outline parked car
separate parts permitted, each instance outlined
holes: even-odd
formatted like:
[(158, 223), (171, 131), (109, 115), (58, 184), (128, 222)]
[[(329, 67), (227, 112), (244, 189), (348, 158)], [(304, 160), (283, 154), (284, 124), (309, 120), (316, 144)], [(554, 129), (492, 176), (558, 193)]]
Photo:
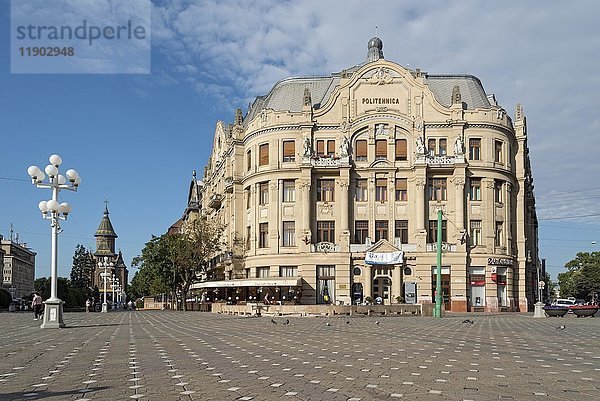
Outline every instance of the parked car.
[(575, 299), (564, 299), (558, 298), (560, 299), (557, 299), (551, 304), (557, 306), (561, 306), (568, 307), (577, 305), (577, 304)]

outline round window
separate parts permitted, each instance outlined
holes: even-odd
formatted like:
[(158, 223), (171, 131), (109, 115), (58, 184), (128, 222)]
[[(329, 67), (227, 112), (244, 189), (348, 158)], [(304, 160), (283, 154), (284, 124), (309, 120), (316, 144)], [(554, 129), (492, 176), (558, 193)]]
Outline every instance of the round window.
[(405, 269), (404, 267), (404, 275), (408, 276), (412, 274), (412, 269), (410, 267), (406, 267)]
[(353, 274), (357, 276), (361, 274), (361, 269), (357, 267), (355, 267), (353, 271)]

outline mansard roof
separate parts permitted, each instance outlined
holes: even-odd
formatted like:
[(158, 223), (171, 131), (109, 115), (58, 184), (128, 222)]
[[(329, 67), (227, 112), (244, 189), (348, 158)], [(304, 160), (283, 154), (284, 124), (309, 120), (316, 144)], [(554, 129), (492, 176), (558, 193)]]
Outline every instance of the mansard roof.
[(441, 104), (447, 107), (451, 106), (451, 97), (453, 89), (456, 85), (460, 88), (461, 98), (462, 102), (466, 104), (467, 109), (482, 108), (490, 108), (491, 106), (480, 80), (474, 76), (470, 75), (426, 75), (425, 82), (433, 93), (437, 101)]
[(292, 77), (277, 82), (268, 95), (257, 97), (255, 101), (250, 108), (246, 117), (250, 122), (262, 109), (272, 109), (278, 111), (283, 111), (298, 112), (303, 110), (304, 93), (305, 89), (309, 89), (313, 108), (317, 109), (328, 100), (332, 92), (339, 84), (340, 80), (340, 76), (318, 76), (316, 77)]
[[(258, 96), (248, 109), (245, 121), (252, 121), (262, 110), (271, 109), (277, 111), (299, 112), (303, 110), (304, 93), (307, 88), (310, 92), (313, 109), (317, 109), (322, 105), (326, 103), (343, 77), (348, 77), (352, 75), (358, 70), (369, 63), (368, 61), (344, 70), (338, 73), (334, 73), (329, 76), (295, 77), (284, 79), (276, 83), (267, 95)], [(436, 100), (441, 104), (447, 107), (452, 104), (451, 97), (453, 88), (458, 85), (462, 98), (462, 102), (466, 104), (466, 109), (485, 108), (490, 108), (491, 104), (479, 79), (471, 75), (430, 75), (423, 73), (425, 83), (433, 93)], [(369, 47), (374, 39), (381, 41), (377, 38), (373, 38), (369, 43)], [(370, 61), (378, 61), (374, 59)]]

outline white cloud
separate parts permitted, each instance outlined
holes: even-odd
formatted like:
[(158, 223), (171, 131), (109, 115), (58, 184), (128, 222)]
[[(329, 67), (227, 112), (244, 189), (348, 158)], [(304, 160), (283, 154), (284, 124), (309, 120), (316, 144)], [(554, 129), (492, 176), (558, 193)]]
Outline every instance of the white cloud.
[(471, 74), (480, 78), (487, 92), (494, 93), (502, 106), (513, 116), (516, 103), (523, 103), (528, 120), (530, 145), (540, 217), (559, 212), (568, 215), (588, 214), (600, 208), (596, 202), (578, 201), (559, 206), (543, 197), (556, 188), (563, 190), (591, 188), (597, 181), (596, 174), (600, 166), (593, 152), (600, 147), (597, 113), (600, 88), (600, 75), (597, 68), (600, 51), (600, 31), (596, 27), (600, 4), (594, 1), (564, 2), (531, 1), (527, 2), (445, 1), (397, 2), (375, 1), (294, 1), (221, 2), (208, 0), (192, 2), (162, 2), (155, 4), (153, 42), (170, 62), (164, 67), (167, 75), (175, 73), (175, 81), (190, 83), (200, 94), (212, 96), (229, 117), (236, 107), (244, 106), (256, 96), (268, 93), (276, 81), (289, 76), (329, 74), (362, 62), (365, 58), (367, 41), (378, 32), (384, 43), (384, 54), (387, 59), (435, 74)]

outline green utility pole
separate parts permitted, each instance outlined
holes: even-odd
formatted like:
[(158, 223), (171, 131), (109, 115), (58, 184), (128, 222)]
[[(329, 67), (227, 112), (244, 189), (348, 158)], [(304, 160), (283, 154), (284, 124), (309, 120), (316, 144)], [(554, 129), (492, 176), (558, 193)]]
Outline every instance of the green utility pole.
[(442, 293), (441, 274), (442, 252), (442, 211), (440, 208), (438, 211), (437, 226), (437, 255), (436, 278), (436, 286), (435, 307), (433, 316), (436, 318), (442, 318)]

